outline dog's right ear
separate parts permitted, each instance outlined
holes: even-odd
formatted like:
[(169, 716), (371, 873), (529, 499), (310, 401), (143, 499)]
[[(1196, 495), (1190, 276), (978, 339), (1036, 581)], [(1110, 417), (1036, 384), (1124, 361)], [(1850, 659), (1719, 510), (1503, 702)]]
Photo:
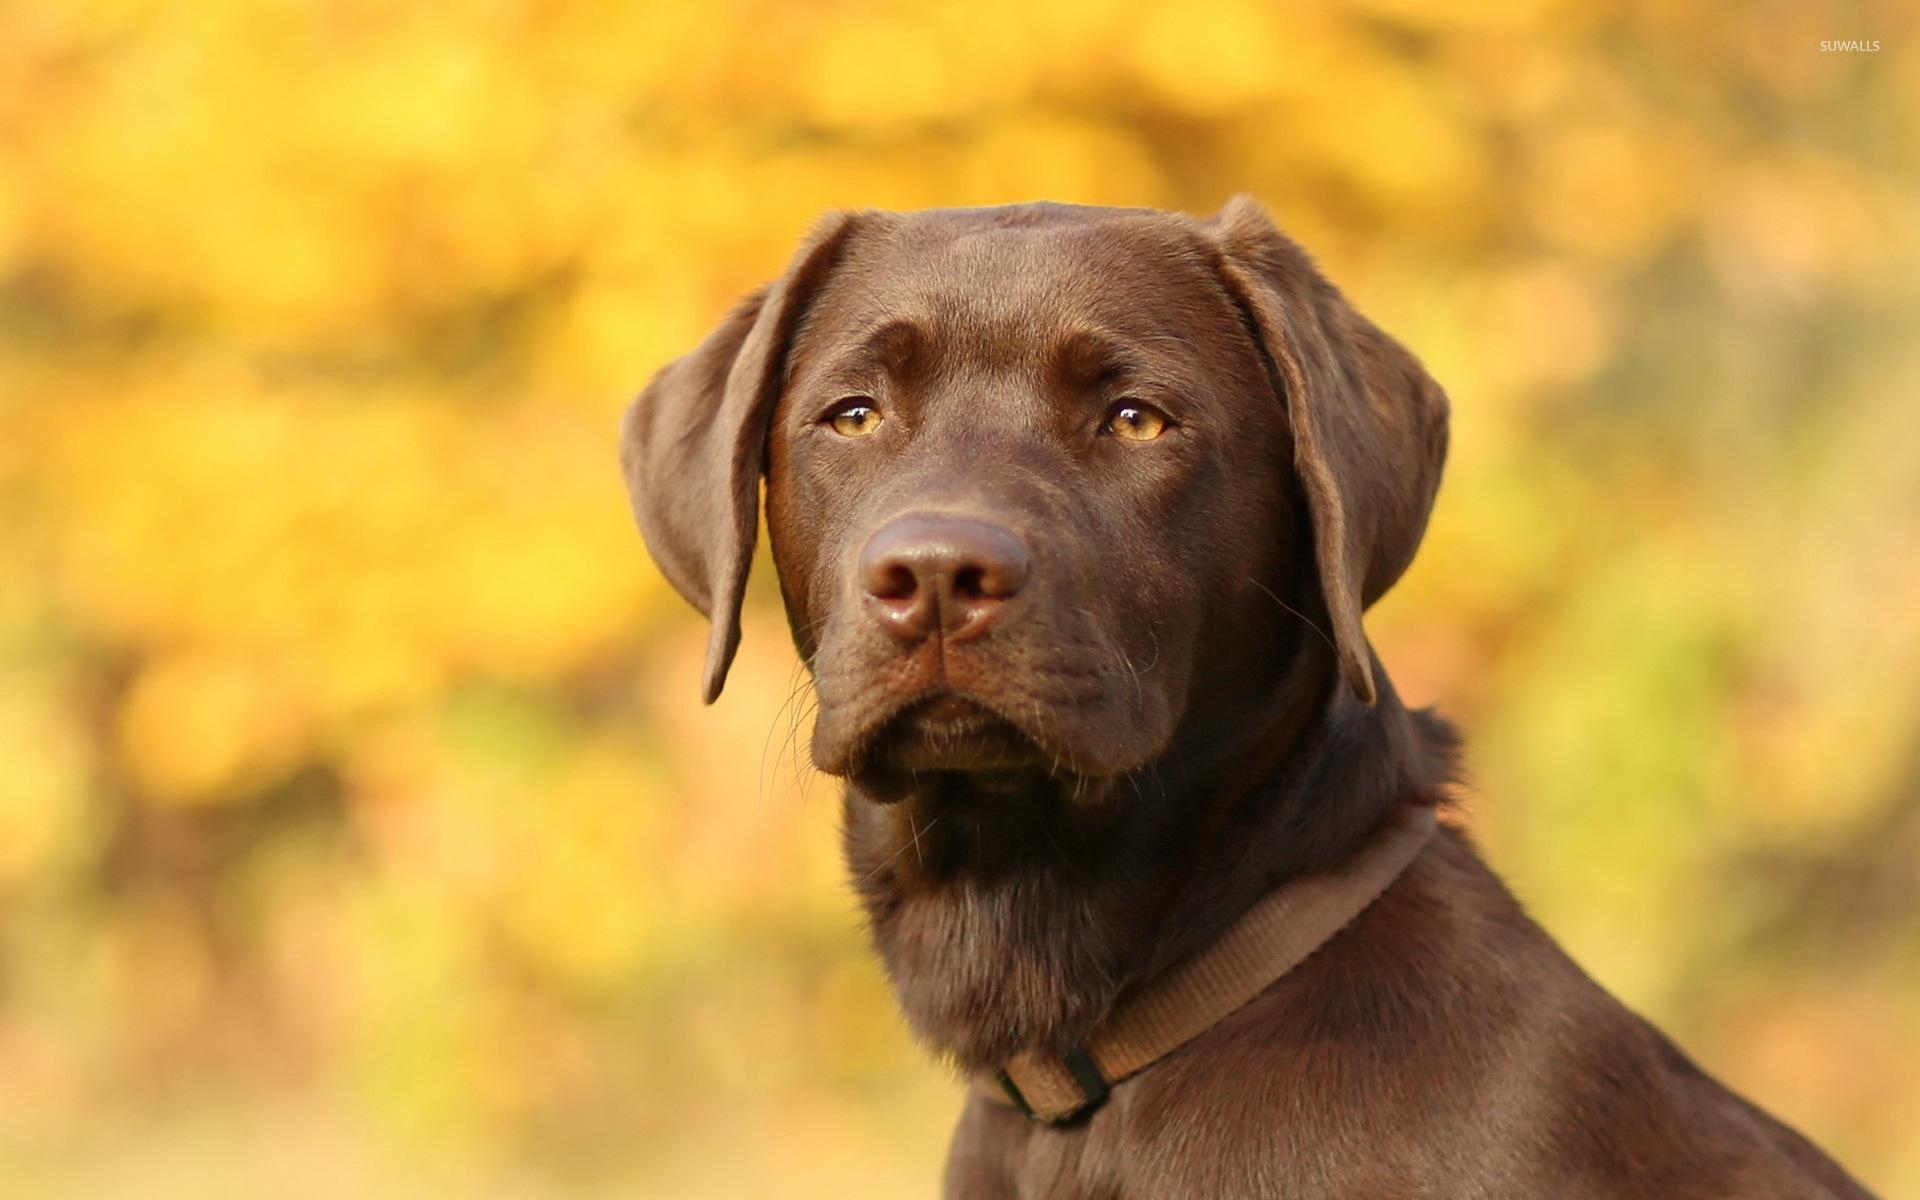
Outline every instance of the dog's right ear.
[(664, 367), (624, 414), (620, 456), (634, 514), (650, 552), (676, 590), (711, 620), (711, 630), (702, 683), (703, 698), (710, 704), (719, 695), (739, 641), (739, 614), (757, 533), (759, 489), (769, 425), (782, 382), (788, 347), (808, 298), (826, 278), (858, 219), (854, 214), (834, 214), (820, 221), (782, 277), (744, 298), (700, 346)]

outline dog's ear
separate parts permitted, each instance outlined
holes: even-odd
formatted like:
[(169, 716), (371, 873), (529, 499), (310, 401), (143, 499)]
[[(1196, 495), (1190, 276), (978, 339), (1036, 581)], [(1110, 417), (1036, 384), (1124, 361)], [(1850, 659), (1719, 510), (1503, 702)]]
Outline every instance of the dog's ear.
[(709, 704), (719, 695), (739, 641), (739, 614), (757, 533), (759, 490), (769, 426), (784, 376), (787, 349), (808, 299), (829, 272), (858, 219), (851, 213), (823, 217), (781, 278), (745, 297), (698, 347), (663, 368), (626, 412), (622, 425), (621, 460), (632, 507), (646, 545), (674, 588), (711, 620), (711, 630), (702, 683), (703, 697)]
[(1404, 572), (1421, 540), (1438, 486), (1447, 444), (1449, 406), (1446, 396), (1411, 353), (1357, 312), (1251, 198), (1239, 195), (1207, 223), (1223, 282), (1253, 328), (1286, 408), (1293, 438), (1295, 466), (1310, 510), (1319, 580), (1343, 677), (1360, 700), (1374, 702), (1375, 686), (1361, 615)]

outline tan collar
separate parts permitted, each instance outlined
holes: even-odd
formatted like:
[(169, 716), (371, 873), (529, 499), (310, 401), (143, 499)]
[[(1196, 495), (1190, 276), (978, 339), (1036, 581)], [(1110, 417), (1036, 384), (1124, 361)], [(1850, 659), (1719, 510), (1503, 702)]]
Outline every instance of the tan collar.
[(1437, 826), (1433, 808), (1411, 805), (1390, 819), (1364, 848), (1331, 869), (1288, 882), (1264, 897), (1206, 947), (1179, 962), (1124, 998), (1095, 1033), (1063, 1055), (1035, 1047), (1013, 1057), (999, 1072), (976, 1075), (974, 1083), (989, 1099), (1018, 1107), (1036, 1121), (1059, 1124), (1098, 1108), (1111, 1086), (1147, 1068), (1248, 1003), (1350, 923), (1403, 872), (1429, 840)]

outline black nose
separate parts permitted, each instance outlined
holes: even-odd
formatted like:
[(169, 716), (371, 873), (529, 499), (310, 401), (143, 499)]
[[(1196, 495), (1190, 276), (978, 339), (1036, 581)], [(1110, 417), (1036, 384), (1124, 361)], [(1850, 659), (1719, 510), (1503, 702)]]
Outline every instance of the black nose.
[(929, 515), (911, 515), (892, 520), (872, 536), (859, 557), (858, 573), (871, 612), (894, 633), (907, 638), (922, 638), (937, 629), (949, 636), (977, 634), (995, 621), (1028, 579), (1029, 557), (1022, 543), (1008, 530), (982, 521)]

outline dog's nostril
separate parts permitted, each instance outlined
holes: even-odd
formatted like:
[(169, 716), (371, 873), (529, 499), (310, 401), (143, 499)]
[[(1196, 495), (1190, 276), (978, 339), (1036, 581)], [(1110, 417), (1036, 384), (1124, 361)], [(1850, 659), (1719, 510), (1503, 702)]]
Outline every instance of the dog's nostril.
[(985, 582), (985, 570), (977, 566), (967, 565), (957, 569), (952, 578), (952, 590), (957, 597), (972, 600), (978, 600), (990, 598)]
[(918, 590), (918, 581), (914, 572), (909, 566), (899, 563), (885, 563), (869, 574), (868, 589), (871, 595), (882, 600), (908, 600), (913, 598)]

